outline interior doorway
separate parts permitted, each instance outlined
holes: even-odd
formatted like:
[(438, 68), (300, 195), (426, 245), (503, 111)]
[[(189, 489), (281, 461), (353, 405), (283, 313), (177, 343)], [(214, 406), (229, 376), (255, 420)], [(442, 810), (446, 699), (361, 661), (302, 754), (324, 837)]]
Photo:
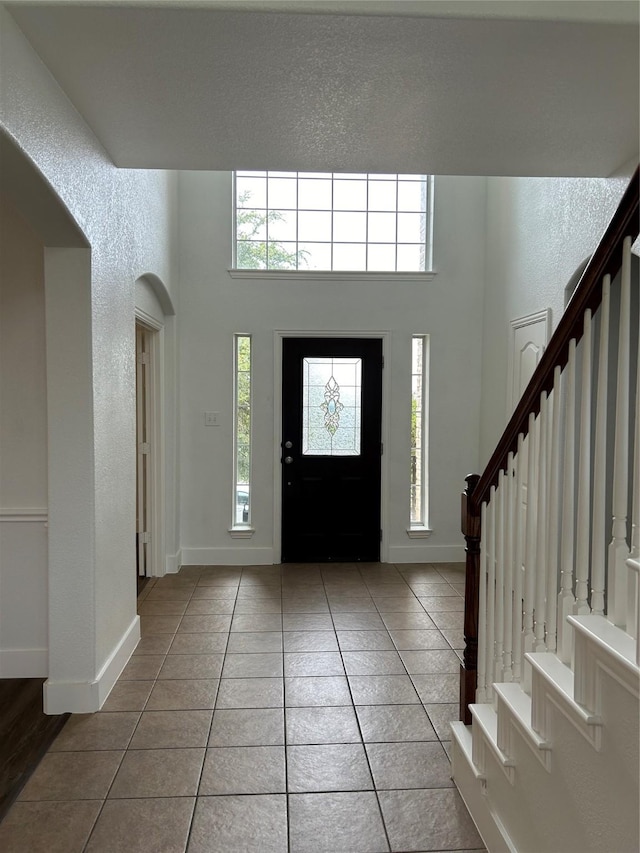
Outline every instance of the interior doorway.
[(282, 562), (375, 562), (380, 559), (381, 479), (382, 340), (370, 338), (284, 338), (283, 343), (282, 401)]
[(152, 383), (151, 359), (153, 331), (136, 320), (135, 330), (136, 336), (136, 559), (137, 593), (140, 593), (151, 573), (150, 564), (152, 514), (151, 509), (152, 498), (151, 477), (152, 415), (151, 395)]

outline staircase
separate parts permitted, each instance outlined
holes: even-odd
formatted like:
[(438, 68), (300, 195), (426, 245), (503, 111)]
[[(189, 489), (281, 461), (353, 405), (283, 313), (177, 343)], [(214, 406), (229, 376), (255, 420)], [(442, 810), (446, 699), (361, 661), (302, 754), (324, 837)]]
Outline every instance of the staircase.
[(469, 475), (462, 505), (462, 527), (467, 545), (464, 661), (461, 670), (461, 721), (452, 725), (452, 776), (490, 852), (507, 851), (522, 853), (636, 853), (640, 848), (639, 826), (640, 630), (640, 324), (638, 264), (630, 249), (638, 234), (638, 170), (622, 200), (483, 475)]

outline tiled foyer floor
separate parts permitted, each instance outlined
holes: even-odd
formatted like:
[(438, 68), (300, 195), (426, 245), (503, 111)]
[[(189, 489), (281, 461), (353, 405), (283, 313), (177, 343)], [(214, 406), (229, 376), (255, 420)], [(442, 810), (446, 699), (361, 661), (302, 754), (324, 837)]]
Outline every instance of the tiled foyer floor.
[(187, 567), (146, 587), (139, 601), (143, 638), (100, 713), (72, 716), (0, 826), (0, 849), (5, 853), (343, 853), (483, 850), (483, 845), (450, 778), (448, 721), (457, 717), (459, 651), (462, 646), (463, 575), (461, 565), (342, 565), (255, 567)]

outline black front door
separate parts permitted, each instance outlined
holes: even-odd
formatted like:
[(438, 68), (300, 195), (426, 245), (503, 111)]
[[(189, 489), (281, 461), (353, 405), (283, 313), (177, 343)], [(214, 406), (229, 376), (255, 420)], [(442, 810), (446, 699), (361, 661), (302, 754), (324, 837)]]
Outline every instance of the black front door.
[(282, 483), (282, 562), (378, 561), (380, 554), (382, 343), (379, 339), (313, 338), (286, 338), (283, 342)]

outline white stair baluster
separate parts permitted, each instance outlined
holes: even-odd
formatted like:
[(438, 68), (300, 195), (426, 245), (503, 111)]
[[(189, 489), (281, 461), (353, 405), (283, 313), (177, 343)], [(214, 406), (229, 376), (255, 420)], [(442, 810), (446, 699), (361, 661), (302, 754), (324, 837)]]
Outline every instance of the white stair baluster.
[(493, 683), (495, 679), (495, 530), (496, 488), (492, 485), (487, 510), (487, 543), (488, 547), (487, 560), (487, 620), (486, 625), (487, 629), (486, 664), (487, 673), (486, 696), (488, 702), (493, 700)]
[(545, 651), (545, 611), (546, 574), (544, 566), (547, 550), (547, 531), (546, 527), (547, 513), (547, 449), (549, 408), (547, 393), (542, 391), (541, 398), (539, 420), (539, 443), (538, 466), (537, 495), (537, 535), (535, 573), (535, 616), (534, 631), (535, 635), (534, 648), (536, 652)]
[(636, 637), (636, 660), (640, 665), (640, 580), (639, 573), (635, 567), (640, 560), (640, 339), (638, 343), (634, 418), (635, 422), (634, 437), (634, 456), (631, 519), (632, 517), (630, 558), (634, 561), (633, 568), (630, 568), (628, 575), (627, 615), (627, 633)]
[(527, 492), (526, 521), (525, 575), (524, 580), (525, 591), (524, 600), (524, 647), (526, 653), (534, 650), (534, 623), (535, 589), (536, 539), (537, 490), (536, 486), (537, 478), (539, 437), (538, 421), (532, 413), (529, 418), (529, 431), (528, 436), (529, 446)]
[(497, 496), (496, 541), (496, 618), (495, 681), (503, 682), (504, 624), (505, 617), (504, 600), (505, 554), (505, 530), (506, 496), (507, 491), (504, 470), (500, 470), (498, 482)]
[(610, 310), (610, 275), (603, 278), (603, 290), (600, 311), (600, 333), (598, 351), (598, 365), (597, 394), (593, 478), (592, 536), (591, 551), (591, 608), (593, 613), (603, 615), (604, 609), (607, 523), (605, 506), (607, 478), (606, 463), (608, 382), (608, 361)]
[(584, 318), (584, 332), (582, 340), (581, 395), (578, 459), (578, 493), (576, 519), (576, 581), (574, 614), (581, 615), (590, 613), (588, 600), (589, 588), (590, 533), (591, 453), (591, 401), (592, 379), (592, 319), (591, 310), (587, 309)]
[(552, 402), (553, 413), (550, 423), (550, 449), (548, 453), (550, 463), (548, 477), (548, 520), (546, 600), (547, 604), (547, 650), (556, 652), (558, 577), (559, 529), (560, 457), (560, 421), (562, 398), (562, 387), (561, 368), (557, 366), (554, 372), (554, 384)]
[(523, 483), (523, 472), (527, 463), (527, 455), (525, 437), (521, 432), (518, 438), (518, 446), (516, 458), (517, 477), (516, 482), (516, 506), (515, 513), (516, 541), (513, 576), (514, 601), (513, 630), (514, 637), (513, 644), (513, 680), (521, 682), (524, 656), (523, 641), (523, 593), (524, 581), (523, 563), (524, 557), (526, 524), (522, 499)]
[(569, 345), (568, 361), (564, 374), (564, 380), (566, 384), (563, 450), (563, 471), (561, 541), (561, 573), (557, 624), (558, 632), (557, 645), (559, 656), (564, 663), (570, 663), (572, 646), (571, 627), (567, 621), (567, 616), (573, 612), (574, 597), (573, 588), (575, 529), (575, 429), (576, 399), (576, 340), (572, 339)]
[(513, 596), (513, 585), (515, 538), (515, 518), (516, 486), (514, 460), (514, 455), (512, 452), (508, 454), (506, 478), (505, 549), (504, 594), (504, 640), (503, 663), (503, 682), (509, 682), (513, 681), (513, 664), (512, 660), (513, 642), (514, 603)]
[(626, 577), (626, 562), (628, 551), (626, 540), (627, 532), (627, 500), (629, 457), (629, 380), (630, 358), (630, 290), (631, 265), (630, 256), (631, 238), (624, 238), (622, 260), (617, 378), (613, 486), (613, 513), (612, 536), (608, 553), (608, 596), (607, 607), (609, 620), (619, 627), (625, 627), (627, 586)]
[(487, 505), (484, 501), (481, 506), (481, 536), (482, 534), (479, 575), (479, 605), (478, 628), (477, 677), (476, 702), (483, 703), (487, 701), (487, 654), (486, 650), (488, 625), (487, 612), (487, 582), (488, 552), (486, 544), (488, 534), (487, 521)]

